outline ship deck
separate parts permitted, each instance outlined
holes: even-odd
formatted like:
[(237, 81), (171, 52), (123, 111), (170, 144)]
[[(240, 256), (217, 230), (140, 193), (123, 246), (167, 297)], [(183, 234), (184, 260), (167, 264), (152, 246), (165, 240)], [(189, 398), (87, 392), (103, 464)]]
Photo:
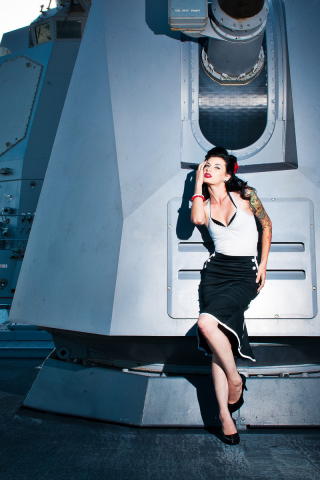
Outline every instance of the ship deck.
[(103, 478), (125, 480), (138, 480), (171, 478), (236, 480), (267, 479), (313, 480), (320, 477), (320, 429), (269, 428), (241, 430), (241, 444), (231, 448), (220, 441), (218, 429), (182, 429), (136, 428), (34, 411), (24, 408), (22, 404), (38, 373), (42, 360), (29, 358), (8, 358), (0, 360), (0, 468), (2, 480), (47, 479), (54, 480)]

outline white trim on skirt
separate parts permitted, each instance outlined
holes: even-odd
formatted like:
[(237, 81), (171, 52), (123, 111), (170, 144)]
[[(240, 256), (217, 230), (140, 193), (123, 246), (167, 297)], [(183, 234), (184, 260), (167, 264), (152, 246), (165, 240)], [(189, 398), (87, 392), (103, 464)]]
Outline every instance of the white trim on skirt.
[[(250, 359), (251, 360), (256, 363), (256, 359), (253, 359), (252, 357), (244, 355), (245, 354), (241, 353), (241, 347), (240, 340), (237, 334), (234, 330), (227, 326), (222, 322), (210, 313), (203, 312), (199, 314), (199, 316), (202, 315), (202, 314), (211, 316), (215, 320), (225, 328), (231, 332), (235, 335), (238, 341), (238, 353), (239, 353), (241, 357)], [(198, 348), (198, 349), (204, 351), (206, 355), (212, 356), (212, 352), (210, 355), (204, 348), (200, 347), (200, 340), (198, 335), (198, 331), (197, 330)]]

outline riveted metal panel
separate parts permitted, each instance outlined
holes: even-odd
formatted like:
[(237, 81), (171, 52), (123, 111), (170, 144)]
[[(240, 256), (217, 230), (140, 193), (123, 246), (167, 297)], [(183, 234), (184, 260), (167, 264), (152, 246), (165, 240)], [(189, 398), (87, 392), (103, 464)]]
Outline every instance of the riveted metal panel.
[(116, 369), (86, 366), (79, 364), (58, 360), (54, 351), (43, 365), (36, 380), (24, 402), (26, 407), (58, 413), (139, 426), (219, 426), (218, 411), (212, 380), (209, 376), (182, 376), (169, 378), (155, 374), (140, 374)]
[[(90, 366), (57, 360), (54, 351), (43, 365), (36, 380), (24, 402), (26, 407), (57, 413), (139, 426), (183, 426), (187, 427), (219, 426), (218, 408), (211, 377), (192, 375), (167, 377), (154, 374), (141, 374), (115, 369)], [(319, 378), (309, 378), (294, 377), (290, 378), (247, 378), (248, 391), (244, 394), (245, 402), (240, 411), (233, 414), (238, 425), (265, 426), (272, 425), (311, 426), (320, 425)]]
[[(247, 311), (246, 318), (255, 319), (278, 318), (284, 319), (295, 318), (307, 319), (314, 317), (317, 311), (313, 213), (313, 202), (306, 198), (276, 198), (272, 199), (261, 199), (273, 223), (273, 240), (269, 258), (266, 285)], [(177, 237), (176, 229), (181, 198), (171, 199), (168, 205), (168, 268), (168, 314), (174, 318), (195, 318), (199, 315), (198, 288), (200, 280), (200, 271), (208, 257), (208, 252), (210, 245), (203, 236), (203, 231), (195, 227), (189, 240), (182, 240)], [(210, 248), (213, 252), (213, 243)]]
[(279, 425), (301, 426), (305, 425), (320, 426), (320, 420), (319, 378), (305, 378), (293, 377), (291, 378), (252, 378), (248, 379), (248, 392), (245, 392), (245, 402), (240, 411), (240, 424), (255, 426), (266, 426)]
[(3, 62), (0, 66), (0, 103), (1, 107), (0, 128), (0, 156), (25, 137), (29, 123), (30, 118), (42, 71), (42, 66), (25, 56), (21, 56), (11, 58)]
[[(129, 424), (139, 425), (141, 422), (148, 380), (148, 376), (132, 375), (116, 370), (100, 368), (92, 368), (85, 366), (57, 360), (49, 357), (45, 362), (33, 386), (24, 402), (25, 406), (41, 410), (45, 407), (46, 411)], [(51, 357), (56, 356), (52, 353)]]

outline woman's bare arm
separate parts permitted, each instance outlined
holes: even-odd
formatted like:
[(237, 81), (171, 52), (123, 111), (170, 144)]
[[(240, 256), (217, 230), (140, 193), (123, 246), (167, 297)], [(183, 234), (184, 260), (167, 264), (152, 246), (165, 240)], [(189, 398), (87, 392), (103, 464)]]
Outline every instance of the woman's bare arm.
[(271, 244), (272, 234), (272, 223), (263, 206), (255, 191), (251, 189), (249, 201), (250, 208), (261, 224), (262, 228), (262, 249), (261, 260), (260, 264), (258, 268), (258, 272), (256, 281), (260, 284), (258, 291), (259, 292), (265, 283), (266, 273), (266, 269), (269, 252)]
[[(206, 211), (205, 207), (206, 205), (201, 197), (196, 197), (193, 202), (191, 210), (191, 222), (197, 225), (207, 224), (207, 218)], [(202, 188), (204, 175), (203, 173), (203, 169), (206, 162), (202, 162), (197, 169), (195, 186), (194, 195), (202, 195)]]

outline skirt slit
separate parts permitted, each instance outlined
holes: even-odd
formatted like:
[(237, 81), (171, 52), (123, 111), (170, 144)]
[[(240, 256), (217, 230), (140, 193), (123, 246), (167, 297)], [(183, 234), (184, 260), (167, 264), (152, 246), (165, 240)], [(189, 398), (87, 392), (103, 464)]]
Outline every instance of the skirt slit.
[[(244, 313), (248, 308), (251, 302), (257, 295), (257, 290), (258, 286), (256, 282), (257, 268), (256, 257), (242, 257), (228, 256), (218, 253), (214, 253), (207, 261), (201, 273), (201, 280), (199, 288), (200, 306), (200, 310), (201, 314), (207, 314), (211, 316), (219, 323), (219, 327), (229, 339), (234, 355), (255, 361), (255, 359), (250, 345), (244, 317)], [(212, 356), (212, 351), (200, 329), (197, 326), (198, 347), (207, 354)]]

